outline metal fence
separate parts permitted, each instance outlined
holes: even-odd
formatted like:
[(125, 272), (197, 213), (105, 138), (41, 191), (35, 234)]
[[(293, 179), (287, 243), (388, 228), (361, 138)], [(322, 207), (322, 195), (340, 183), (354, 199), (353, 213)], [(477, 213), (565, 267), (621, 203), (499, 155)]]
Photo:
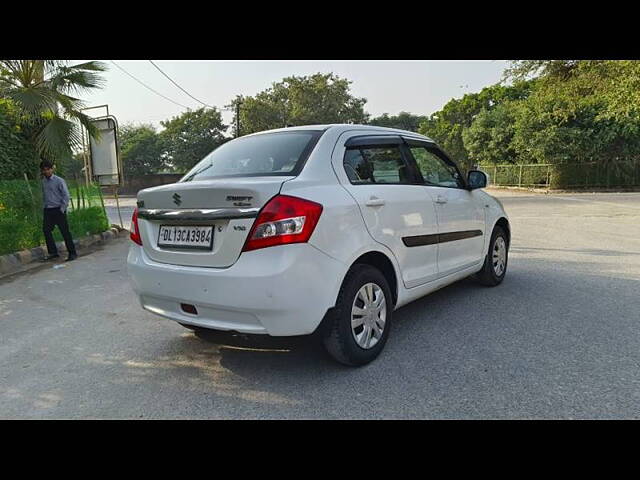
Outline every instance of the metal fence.
[(489, 174), (491, 184), (498, 186), (510, 186), (536, 188), (560, 188), (575, 189), (596, 187), (601, 188), (635, 187), (640, 186), (640, 160), (632, 160), (557, 164), (497, 165), (479, 165), (480, 169)]

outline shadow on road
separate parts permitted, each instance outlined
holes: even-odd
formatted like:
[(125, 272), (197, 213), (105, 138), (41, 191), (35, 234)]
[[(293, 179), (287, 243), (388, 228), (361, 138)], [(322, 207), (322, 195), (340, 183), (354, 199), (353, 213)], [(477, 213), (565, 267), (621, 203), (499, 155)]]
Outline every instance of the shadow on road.
[[(331, 391), (342, 404), (358, 392), (374, 402), (363, 410), (344, 411), (343, 417), (370, 409), (379, 417), (449, 417), (462, 418), (601, 417), (638, 415), (632, 400), (634, 387), (623, 378), (637, 377), (638, 354), (636, 347), (638, 339), (632, 305), (618, 302), (616, 298), (634, 298), (640, 281), (576, 270), (576, 262), (555, 262), (550, 269), (548, 260), (516, 259), (504, 283), (496, 288), (486, 288), (467, 278), (395, 311), (392, 337), (378, 360), (362, 368), (348, 368), (333, 362), (313, 338), (282, 339), (245, 337), (214, 333), (197, 338), (189, 334), (171, 341), (172, 348), (194, 352), (215, 346), (220, 367), (234, 374), (226, 380), (235, 385), (248, 384), (266, 394), (297, 404), (313, 403), (312, 395), (327, 396)], [(396, 401), (413, 403), (407, 411), (394, 407)], [(607, 317), (615, 318), (616, 329), (612, 329)], [(584, 392), (578, 396), (568, 392)]]
[[(313, 337), (284, 338), (256, 337), (213, 332), (198, 336), (168, 320), (161, 319), (141, 310), (130, 292), (119, 298), (122, 308), (98, 299), (83, 304), (44, 302), (45, 292), (56, 292), (56, 283), (30, 293), (33, 312), (16, 323), (10, 314), (18, 305), (0, 301), (0, 327), (4, 327), (0, 353), (5, 354), (0, 389), (0, 409), (6, 417), (60, 418), (460, 418), (639, 418), (640, 336), (638, 328), (640, 277), (628, 267), (635, 259), (604, 255), (580, 256), (571, 261), (551, 252), (548, 258), (537, 258), (533, 250), (515, 247), (504, 284), (490, 289), (467, 278), (395, 311), (391, 337), (379, 359), (361, 368), (351, 368), (335, 363)], [(99, 269), (109, 272), (117, 259), (111, 251)], [(19, 350), (14, 343), (20, 332), (27, 332), (28, 342)], [(63, 320), (59, 326), (47, 318), (52, 311)], [(114, 271), (113, 276), (124, 282), (125, 273)], [(97, 281), (91, 287), (114, 288)]]
[[(384, 360), (381, 359), (366, 366), (358, 368), (347, 367), (336, 362), (327, 354), (318, 335), (297, 337), (282, 337), (254, 336), (212, 331), (198, 331), (192, 338), (200, 342), (203, 347), (212, 346), (218, 347), (221, 365), (242, 377), (258, 381), (264, 380), (264, 370), (269, 370), (271, 374), (287, 376), (295, 373), (298, 379), (310, 378), (319, 373), (355, 372), (361, 369), (377, 368)], [(395, 312), (392, 334), (389, 343), (385, 346), (385, 350), (400, 348), (399, 353), (403, 350), (401, 346), (392, 346), (396, 337), (414, 321), (416, 316), (425, 316), (425, 311), (445, 308), (452, 303), (458, 303), (469, 296), (471, 291), (481, 294), (487, 290), (472, 279), (465, 279), (431, 294), (400, 309)], [(420, 327), (424, 335), (428, 335), (429, 323), (428, 317)], [(190, 336), (183, 336), (178, 342), (187, 340)], [(188, 341), (190, 348), (199, 345)]]

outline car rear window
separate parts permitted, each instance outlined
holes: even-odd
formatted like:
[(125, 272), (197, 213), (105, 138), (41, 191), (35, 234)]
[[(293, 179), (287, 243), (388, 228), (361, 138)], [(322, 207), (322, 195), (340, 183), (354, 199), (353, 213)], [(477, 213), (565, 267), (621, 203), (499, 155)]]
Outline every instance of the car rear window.
[(323, 132), (314, 130), (299, 130), (301, 131), (279, 132), (243, 137), (228, 142), (219, 147), (208, 155), (183, 177), (182, 182), (223, 177), (297, 175), (301, 170), (307, 158)]

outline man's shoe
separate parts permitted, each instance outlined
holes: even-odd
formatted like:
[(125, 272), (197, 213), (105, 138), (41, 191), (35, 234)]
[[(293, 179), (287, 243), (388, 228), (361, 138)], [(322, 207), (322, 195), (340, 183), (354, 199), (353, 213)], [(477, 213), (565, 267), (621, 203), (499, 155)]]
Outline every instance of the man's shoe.
[(66, 260), (64, 261), (73, 261), (73, 260), (77, 259), (77, 254), (70, 254)]
[(53, 255), (45, 255), (43, 259), (43, 261), (48, 261), (56, 258), (60, 258), (60, 256), (59, 254), (55, 254)]

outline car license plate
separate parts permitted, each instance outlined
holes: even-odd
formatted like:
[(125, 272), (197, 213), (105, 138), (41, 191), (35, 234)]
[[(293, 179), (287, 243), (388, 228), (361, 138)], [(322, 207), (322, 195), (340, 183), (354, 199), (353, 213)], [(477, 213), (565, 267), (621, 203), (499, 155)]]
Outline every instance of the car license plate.
[(212, 250), (213, 242), (213, 226), (185, 226), (161, 225), (159, 231), (158, 246), (163, 247)]

